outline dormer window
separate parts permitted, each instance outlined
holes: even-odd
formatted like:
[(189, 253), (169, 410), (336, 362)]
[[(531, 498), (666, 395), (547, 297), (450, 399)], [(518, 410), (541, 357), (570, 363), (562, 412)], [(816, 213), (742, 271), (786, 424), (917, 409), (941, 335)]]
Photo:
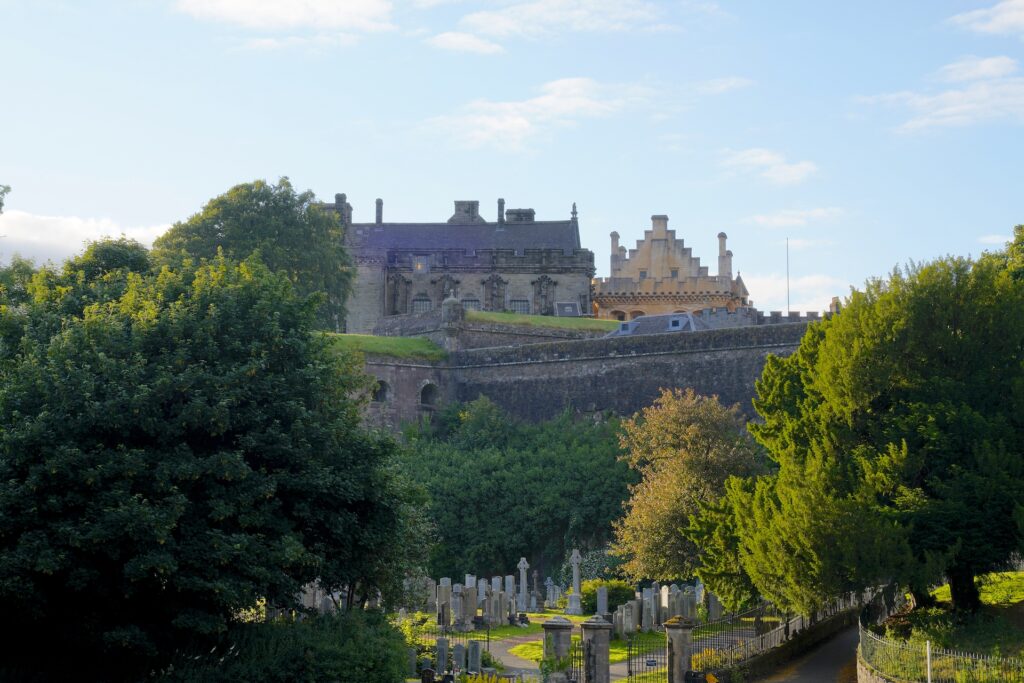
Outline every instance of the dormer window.
[(429, 264), (429, 257), (425, 255), (418, 255), (413, 257), (413, 271), (417, 274), (428, 274), (430, 269)]

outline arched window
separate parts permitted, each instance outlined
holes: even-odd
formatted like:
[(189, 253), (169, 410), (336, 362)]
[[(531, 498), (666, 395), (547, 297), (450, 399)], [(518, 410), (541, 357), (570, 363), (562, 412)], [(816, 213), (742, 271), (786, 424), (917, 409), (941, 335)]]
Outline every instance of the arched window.
[(420, 395), (420, 405), (426, 407), (434, 407), (438, 404), (439, 393), (437, 385), (429, 383), (422, 387)]
[(643, 316), (646, 314), (642, 311), (632, 311), (630, 314), (630, 319), (635, 319), (639, 317)]
[(378, 380), (372, 392), (372, 402), (387, 402), (390, 398), (390, 387), (386, 381)]

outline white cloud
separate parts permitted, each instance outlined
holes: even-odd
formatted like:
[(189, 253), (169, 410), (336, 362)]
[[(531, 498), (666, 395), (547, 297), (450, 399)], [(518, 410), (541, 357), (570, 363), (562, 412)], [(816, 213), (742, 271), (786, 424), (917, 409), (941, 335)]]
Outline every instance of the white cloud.
[(950, 18), (950, 22), (980, 33), (999, 34), (1019, 34), (1024, 38), (1024, 0), (1002, 0), (991, 7), (958, 14)]
[(588, 78), (566, 78), (543, 84), (540, 95), (525, 100), (498, 102), (487, 100), (479, 100), (469, 103), (458, 113), (427, 120), (427, 125), (444, 131), (469, 147), (493, 146), (506, 151), (520, 151), (529, 139), (554, 128), (574, 125), (580, 119), (607, 116), (644, 100), (648, 91), (640, 86), (603, 84)]
[(979, 243), (987, 245), (993, 245), (1001, 247), (1005, 246), (1009, 242), (1013, 240), (1013, 237), (1009, 235), (991, 234), (982, 236), (977, 239)]
[(250, 39), (243, 44), (243, 48), (258, 50), (273, 50), (293, 48), (304, 48), (311, 49), (350, 46), (358, 42), (359, 38), (353, 34), (338, 33), (334, 34), (294, 35), (278, 37), (266, 37)]
[(446, 32), (434, 36), (425, 42), (439, 49), (462, 52), (469, 52), (479, 54), (496, 54), (504, 51), (501, 45), (468, 33), (456, 32)]
[[(849, 295), (850, 284), (828, 274), (809, 274), (791, 277), (789, 285), (790, 310), (804, 312), (826, 312), (833, 296), (845, 297)], [(786, 310), (786, 277), (784, 273), (750, 274), (742, 274), (743, 279), (757, 308), (763, 311)], [(784, 249), (780, 247), (778, 255), (779, 261), (784, 261), (785, 257)]]
[(781, 210), (772, 214), (759, 214), (746, 218), (745, 222), (771, 228), (792, 227), (802, 227), (810, 223), (834, 218), (842, 214), (842, 209), (835, 207), (821, 207), (821, 208)]
[(727, 150), (721, 165), (728, 168), (732, 168), (747, 172), (756, 172), (763, 177), (776, 184), (785, 185), (797, 184), (805, 180), (819, 169), (812, 161), (789, 162), (784, 155), (776, 151), (763, 148), (750, 148), (750, 149), (735, 151)]
[(961, 88), (932, 93), (908, 91), (866, 98), (866, 102), (894, 105), (914, 111), (914, 115), (900, 126), (900, 130), (910, 132), (934, 127), (953, 126), (963, 126), (990, 121), (1007, 120), (1024, 124), (1024, 78), (1011, 78), (984, 80), (968, 84)]
[(517, 2), (499, 9), (474, 12), (463, 17), (462, 24), (476, 33), (502, 37), (538, 37), (562, 31), (591, 32), (609, 32), (642, 29), (665, 30), (666, 26), (658, 21), (660, 11), (655, 3), (642, 0), (529, 0), (525, 2)]
[(713, 79), (702, 82), (697, 87), (698, 91), (707, 94), (720, 94), (734, 90), (744, 88), (753, 85), (753, 81), (749, 79), (741, 77), (727, 77), (725, 78)]
[(176, 9), (198, 19), (234, 24), (251, 29), (282, 31), (307, 30), (322, 31), (340, 30), (369, 32), (391, 29), (390, 16), (393, 4), (388, 0), (177, 0)]
[(40, 262), (51, 260), (58, 262), (82, 251), (84, 242), (108, 236), (117, 237), (123, 234), (149, 246), (155, 238), (167, 230), (170, 225), (140, 226), (123, 226), (108, 218), (86, 218), (74, 216), (55, 216), (39, 215), (17, 210), (10, 210), (0, 215), (0, 252), (5, 260), (15, 252)]
[(940, 80), (951, 82), (960, 82), (1001, 78), (1012, 74), (1017, 71), (1018, 64), (1016, 60), (1005, 56), (982, 58), (974, 56), (968, 56), (956, 62), (946, 65), (939, 70), (937, 76)]

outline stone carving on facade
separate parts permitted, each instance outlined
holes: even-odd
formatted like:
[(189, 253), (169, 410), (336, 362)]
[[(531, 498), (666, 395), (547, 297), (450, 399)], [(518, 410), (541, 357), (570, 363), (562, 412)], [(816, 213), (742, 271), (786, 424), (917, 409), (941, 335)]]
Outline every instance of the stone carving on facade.
[(449, 274), (444, 274), (439, 278), (431, 281), (431, 285), (435, 285), (437, 294), (436, 300), (443, 301), (449, 297), (458, 297), (458, 286), (461, 282)]
[(400, 273), (391, 273), (388, 277), (388, 310), (390, 315), (403, 314), (409, 312), (409, 299), (412, 282)]
[(506, 290), (508, 282), (500, 277), (497, 273), (493, 273), (483, 281), (485, 298), (484, 303), (484, 309), (490, 311), (501, 311), (505, 309), (505, 305)]
[(556, 282), (546, 275), (543, 275), (530, 283), (534, 286), (534, 313), (541, 315), (552, 315), (554, 311), (554, 297)]

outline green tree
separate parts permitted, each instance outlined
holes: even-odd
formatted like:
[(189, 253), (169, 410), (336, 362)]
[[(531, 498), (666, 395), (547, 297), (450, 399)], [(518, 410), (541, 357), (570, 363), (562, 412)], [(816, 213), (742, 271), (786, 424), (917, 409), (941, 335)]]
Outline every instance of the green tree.
[(0, 302), (6, 306), (18, 306), (28, 303), (31, 299), (31, 283), (37, 270), (33, 261), (15, 253), (8, 264), (0, 267)]
[(3, 211), (5, 199), (7, 195), (11, 190), (11, 186), (0, 184), (0, 213), (4, 212)]
[(778, 475), (729, 490), (739, 536), (738, 553), (742, 566), (760, 592), (783, 605), (807, 610), (836, 593), (895, 578), (919, 593), (943, 571), (948, 578), (956, 607), (977, 607), (976, 575), (1001, 567), (1021, 544), (1021, 530), (1013, 515), (1024, 500), (1024, 460), (1020, 457), (1024, 424), (1024, 285), (1007, 266), (1007, 253), (978, 259), (946, 258), (893, 273), (888, 279), (870, 281), (863, 292), (854, 292), (840, 315), (811, 327), (794, 356), (770, 359), (758, 384), (755, 407), (765, 420), (750, 430), (778, 464)]
[[(391, 545), (411, 497), (389, 468), (393, 444), (360, 428), (360, 405), (352, 398), (368, 387), (356, 358), (337, 355), (312, 328), (314, 303), (295, 294), (289, 282), (252, 258), (240, 264), (220, 256), (197, 268), (164, 269), (157, 274), (134, 272), (143, 262), (116, 246), (91, 248), (59, 273), (39, 278), (33, 301), (26, 310), (0, 309), (0, 555), (0, 606), (18, 617), (19, 631), (7, 641), (8, 651), (54, 667), (71, 662), (84, 676), (131, 677), (187, 640), (222, 635), (239, 610), (265, 597), (272, 606), (295, 606), (301, 586), (319, 577), (330, 591), (349, 584), (360, 596), (393, 584), (397, 568), (382, 579), (379, 565), (408, 557)], [(60, 642), (62, 658), (42, 658), (40, 650)], [(110, 256), (121, 268), (92, 267)], [(88, 669), (87, 662), (102, 662), (103, 672)]]
[(185, 256), (197, 261), (215, 258), (220, 249), (229, 257), (243, 259), (258, 251), (263, 262), (273, 271), (283, 271), (300, 295), (320, 294), (325, 298), (317, 315), (318, 324), (325, 329), (340, 330), (344, 316), (344, 306), (351, 280), (350, 262), (343, 244), (342, 228), (336, 214), (320, 210), (313, 192), (297, 193), (287, 178), (281, 178), (276, 185), (262, 180), (237, 185), (225, 193), (209, 201), (202, 210), (185, 221), (176, 223), (154, 242), (154, 258), (157, 263), (177, 264)]
[(436, 531), (438, 541), (431, 550), (429, 566), (432, 576), (452, 576), (470, 571), (486, 575), (509, 573), (523, 555), (534, 568), (550, 573), (555, 571), (568, 550), (577, 545), (582, 550), (604, 547), (610, 537), (612, 520), (619, 514), (630, 481), (636, 481), (625, 464), (617, 461), (616, 421), (577, 420), (569, 413), (536, 426), (517, 422), (487, 399), (483, 397), (471, 403), (452, 407), (435, 416), (434, 425), (409, 432), (402, 465), (409, 477), (424, 484), (429, 497), (428, 513)]
[(641, 482), (632, 487), (625, 516), (615, 524), (614, 552), (627, 560), (621, 569), (629, 578), (668, 580), (693, 577), (701, 564), (698, 547), (682, 532), (689, 527), (691, 515), (697, 513), (701, 504), (714, 501), (723, 494), (726, 479), (730, 476), (750, 476), (762, 470), (764, 459), (745, 429), (746, 420), (738, 406), (723, 407), (716, 397), (706, 397), (678, 389), (662, 391), (654, 404), (623, 423), (620, 441), (626, 454), (622, 459), (641, 475)]

